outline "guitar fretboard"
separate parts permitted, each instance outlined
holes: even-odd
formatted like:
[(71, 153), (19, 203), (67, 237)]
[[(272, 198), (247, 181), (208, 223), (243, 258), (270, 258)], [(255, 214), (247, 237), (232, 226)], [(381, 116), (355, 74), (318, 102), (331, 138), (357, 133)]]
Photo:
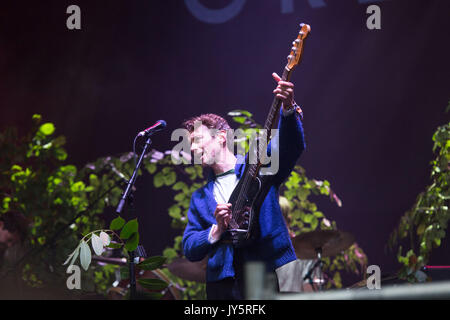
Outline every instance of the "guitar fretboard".
[[(280, 99), (275, 96), (264, 125), (264, 130), (263, 132), (265, 136), (263, 141), (267, 141), (267, 145), (269, 143), (271, 130), (274, 126), (274, 124), (280, 109), (282, 103)], [(249, 169), (248, 173), (253, 177), (257, 176), (262, 163), (263, 163), (261, 157), (265, 155), (265, 150), (258, 149), (262, 152), (261, 153), (257, 152), (257, 164), (249, 164)], [(291, 74), (291, 70), (284, 68), (283, 74), (281, 78), (282, 81), (289, 81)]]

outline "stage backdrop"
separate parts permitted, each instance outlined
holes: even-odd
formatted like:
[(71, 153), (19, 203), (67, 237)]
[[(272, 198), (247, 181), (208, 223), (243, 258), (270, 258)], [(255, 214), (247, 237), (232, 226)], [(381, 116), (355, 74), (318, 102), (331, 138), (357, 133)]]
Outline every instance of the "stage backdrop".
[[(444, 112), (450, 97), (449, 79), (450, 71), (448, 37), (450, 29), (450, 2), (446, 0), (392, 0), (380, 1), (346, 0), (257, 0), (113, 1), (10, 1), (0, 4), (0, 126), (15, 125), (26, 131), (33, 112), (56, 124), (57, 132), (68, 137), (69, 161), (80, 166), (101, 156), (130, 151), (135, 134), (160, 119), (167, 120), (168, 128), (154, 137), (153, 147), (160, 150), (171, 149), (176, 143), (170, 141), (171, 132), (187, 117), (211, 111), (222, 115), (235, 108), (249, 109), (259, 123), (263, 121), (271, 102), (275, 85), (271, 72), (282, 72), (292, 41), (296, 38), (300, 22), (311, 24), (312, 31), (305, 44), (303, 62), (293, 75), (296, 101), (302, 105), (307, 149), (299, 161), (310, 177), (328, 180), (343, 202), (342, 209), (325, 200), (319, 201), (320, 209), (337, 222), (340, 229), (352, 233), (369, 258), (369, 264), (378, 264), (384, 274), (397, 269), (395, 254), (384, 251), (389, 234), (429, 181), (432, 142), (431, 137), (436, 127), (448, 121), (449, 115)], [(161, 254), (165, 247), (171, 245), (175, 231), (171, 229), (167, 210), (171, 200), (162, 190), (154, 189), (150, 179), (140, 178), (137, 184), (136, 211), (140, 221), (142, 242), (150, 255)], [(68, 30), (66, 9), (75, 3), (81, 10), (81, 29)], [(448, 240), (432, 255), (433, 264), (449, 264)], [(376, 21), (366, 9), (373, 3), (380, 8), (380, 20)]]

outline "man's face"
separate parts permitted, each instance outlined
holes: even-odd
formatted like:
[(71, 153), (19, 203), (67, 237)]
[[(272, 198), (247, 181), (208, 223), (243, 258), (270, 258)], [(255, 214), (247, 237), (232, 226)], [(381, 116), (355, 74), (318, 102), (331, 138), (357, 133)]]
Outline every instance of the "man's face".
[(221, 151), (223, 143), (222, 136), (211, 134), (212, 132), (206, 126), (202, 125), (196, 127), (194, 131), (190, 134), (191, 142), (191, 149), (194, 153), (194, 157), (197, 161), (201, 161), (202, 166), (206, 166), (211, 165), (217, 161)]
[(19, 237), (18, 233), (12, 233), (8, 231), (8, 230), (4, 228), (4, 222), (0, 220), (0, 252), (5, 250), (10, 247), (19, 242)]

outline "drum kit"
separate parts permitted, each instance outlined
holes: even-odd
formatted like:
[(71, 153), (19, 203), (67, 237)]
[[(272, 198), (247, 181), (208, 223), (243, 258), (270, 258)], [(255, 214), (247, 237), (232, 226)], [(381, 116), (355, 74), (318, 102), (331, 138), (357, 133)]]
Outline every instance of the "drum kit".
[[(323, 262), (322, 258), (335, 256), (350, 247), (354, 242), (354, 237), (349, 233), (336, 230), (317, 230), (301, 234), (291, 239), (297, 256), (300, 260), (315, 260), (315, 263), (311, 264), (304, 277), (303, 281), (310, 284), (314, 289), (314, 283), (318, 285), (319, 290), (323, 290), (324, 279), (322, 270)], [(168, 269), (170, 273), (182, 279), (202, 283), (206, 283), (206, 276), (207, 258), (197, 262), (192, 262), (184, 258), (177, 258), (162, 267)], [(170, 286), (162, 292), (164, 299), (180, 299), (182, 289), (170, 281), (170, 280), (160, 269), (149, 271), (136, 271), (140, 273), (135, 277), (152, 278), (157, 278), (168, 282)], [(118, 284), (108, 290), (108, 296), (112, 299), (122, 299), (127, 290), (127, 284), (126, 280), (121, 280)], [(126, 258), (108, 258), (95, 256), (93, 260), (103, 263), (122, 265), (126, 265)], [(313, 273), (318, 277), (312, 277)]]

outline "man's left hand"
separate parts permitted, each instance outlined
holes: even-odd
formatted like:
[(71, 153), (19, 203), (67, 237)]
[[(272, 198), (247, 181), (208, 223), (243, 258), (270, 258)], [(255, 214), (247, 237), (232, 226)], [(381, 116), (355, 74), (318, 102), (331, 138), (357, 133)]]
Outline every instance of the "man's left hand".
[(283, 104), (283, 108), (286, 110), (291, 108), (294, 103), (294, 85), (292, 82), (282, 81), (280, 77), (275, 73), (272, 74), (272, 75), (274, 79), (278, 84), (276, 88), (273, 92), (276, 96), (278, 98), (282, 101)]

